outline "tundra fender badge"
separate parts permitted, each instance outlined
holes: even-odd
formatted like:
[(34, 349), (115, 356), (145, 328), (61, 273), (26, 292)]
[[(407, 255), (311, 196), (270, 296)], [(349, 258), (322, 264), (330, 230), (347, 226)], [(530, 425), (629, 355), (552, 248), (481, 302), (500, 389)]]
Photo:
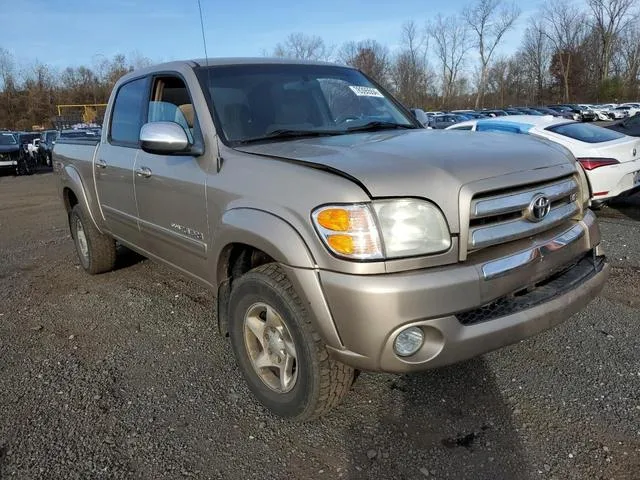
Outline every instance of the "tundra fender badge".
[(202, 233), (192, 229), (175, 223), (171, 223), (171, 227), (176, 230), (185, 235), (196, 239), (201, 240), (203, 239), (203, 235)]

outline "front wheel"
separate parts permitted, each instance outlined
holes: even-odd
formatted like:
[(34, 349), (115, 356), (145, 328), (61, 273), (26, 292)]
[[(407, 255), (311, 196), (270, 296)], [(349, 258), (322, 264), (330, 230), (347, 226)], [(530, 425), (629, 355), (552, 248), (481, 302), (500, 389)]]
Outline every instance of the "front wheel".
[(275, 414), (298, 421), (306, 421), (325, 414), (339, 403), (348, 392), (354, 381), (354, 369), (331, 358), (324, 343), (311, 324), (303, 305), (283, 270), (276, 264), (272, 263), (255, 268), (236, 281), (232, 290), (229, 303), (230, 325), (230, 338), (237, 362), (252, 392), (262, 404)]
[(96, 228), (91, 219), (78, 204), (74, 206), (69, 215), (69, 220), (71, 231), (80, 263), (86, 272), (93, 274), (103, 273), (113, 269), (116, 261), (116, 247), (114, 239), (102, 233)]

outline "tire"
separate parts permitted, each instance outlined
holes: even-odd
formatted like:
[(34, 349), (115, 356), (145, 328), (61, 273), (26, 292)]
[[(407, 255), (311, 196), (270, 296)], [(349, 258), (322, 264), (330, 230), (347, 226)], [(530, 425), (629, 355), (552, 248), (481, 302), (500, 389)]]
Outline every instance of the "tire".
[(81, 264), (85, 271), (90, 274), (98, 274), (110, 271), (114, 268), (116, 260), (116, 244), (113, 238), (99, 232), (88, 215), (84, 211), (78, 204), (73, 207), (69, 216), (69, 223), (77, 254)]
[[(237, 363), (252, 393), (266, 408), (276, 415), (300, 422), (314, 419), (328, 412), (345, 397), (354, 381), (354, 369), (331, 358), (325, 345), (310, 323), (308, 315), (294, 289), (283, 270), (274, 262), (252, 270), (234, 282), (229, 301), (229, 334)], [(254, 360), (262, 353), (265, 358), (271, 358), (267, 351), (278, 352), (274, 362), (280, 363), (282, 368), (274, 364), (262, 368), (254, 367)], [(287, 375), (281, 374), (291, 358), (290, 352), (291, 344), (295, 353), (295, 368), (291, 368), (292, 383), (286, 384)], [(258, 323), (264, 319), (264, 335), (260, 341), (252, 329), (244, 326)], [(281, 339), (283, 343), (270, 344), (274, 336)], [(272, 329), (268, 325), (277, 325), (283, 323), (283, 328)], [(262, 309), (266, 309), (262, 318)]]

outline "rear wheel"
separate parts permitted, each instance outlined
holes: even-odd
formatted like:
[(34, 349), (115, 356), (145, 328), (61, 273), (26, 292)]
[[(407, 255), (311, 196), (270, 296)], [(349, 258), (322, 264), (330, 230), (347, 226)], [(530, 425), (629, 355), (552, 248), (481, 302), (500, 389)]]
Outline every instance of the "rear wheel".
[(112, 270), (115, 265), (116, 259), (116, 245), (114, 239), (100, 232), (95, 226), (92, 221), (84, 211), (79, 204), (74, 206), (69, 216), (70, 227), (79, 260), (84, 270), (91, 274), (97, 274), (106, 272)]
[(330, 358), (325, 345), (311, 324), (303, 305), (283, 270), (276, 264), (271, 263), (255, 268), (236, 281), (232, 290), (229, 303), (231, 343), (239, 366), (252, 392), (263, 405), (277, 415), (300, 421), (306, 421), (322, 415), (337, 405), (348, 392), (354, 380), (354, 369)]

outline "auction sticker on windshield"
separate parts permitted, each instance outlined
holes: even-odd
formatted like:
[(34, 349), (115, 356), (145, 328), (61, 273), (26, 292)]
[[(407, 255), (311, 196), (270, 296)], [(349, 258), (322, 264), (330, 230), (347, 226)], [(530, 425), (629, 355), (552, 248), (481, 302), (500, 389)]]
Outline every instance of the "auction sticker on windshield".
[(354, 86), (348, 86), (357, 96), (362, 96), (377, 97), (384, 98), (380, 91), (374, 87)]

